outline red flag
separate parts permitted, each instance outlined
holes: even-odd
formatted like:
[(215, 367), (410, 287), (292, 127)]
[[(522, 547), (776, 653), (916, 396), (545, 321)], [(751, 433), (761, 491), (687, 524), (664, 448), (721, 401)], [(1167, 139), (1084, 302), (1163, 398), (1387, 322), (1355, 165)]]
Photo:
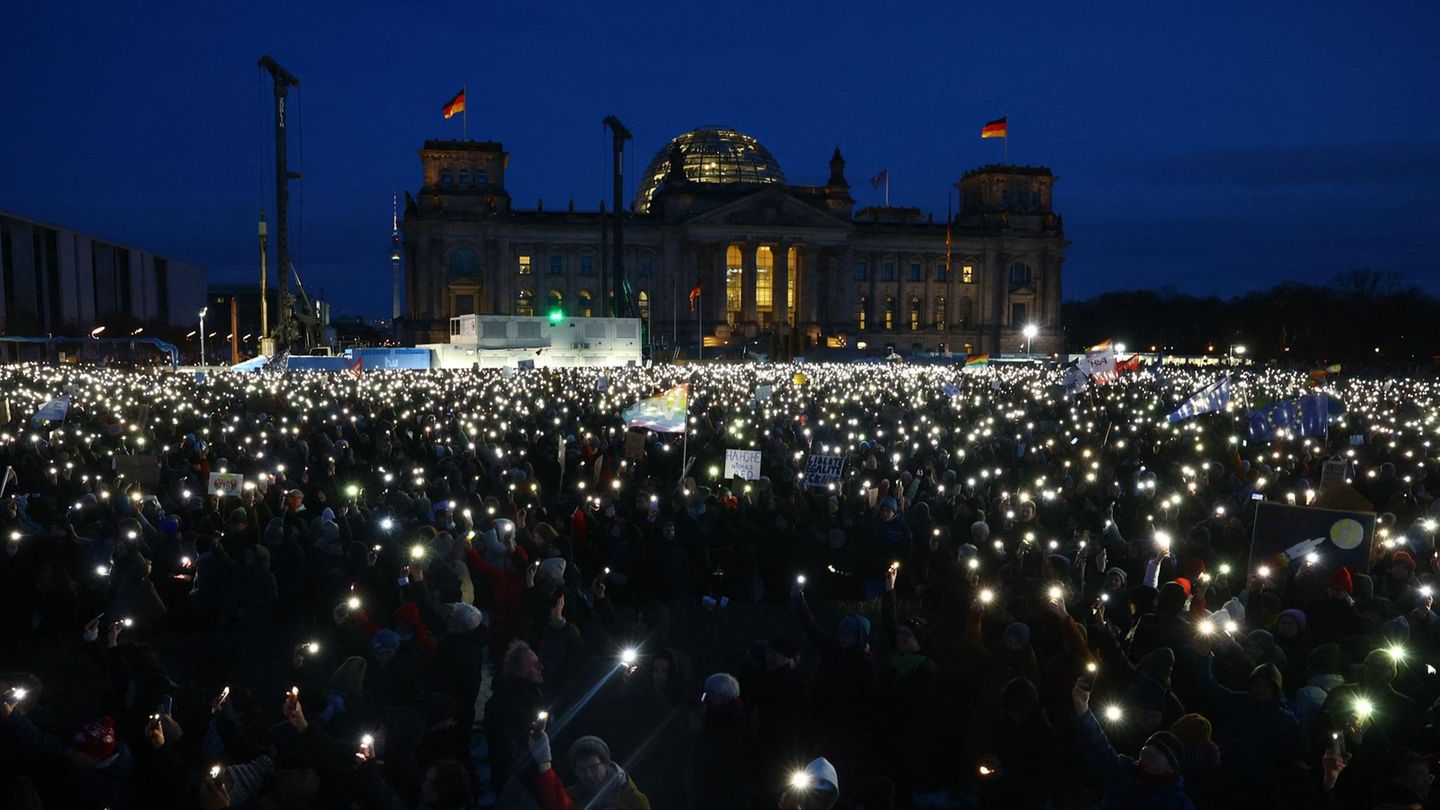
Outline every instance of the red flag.
[(357, 380), (361, 379), (363, 371), (363, 358), (357, 355), (346, 370), (350, 374)]
[(448, 120), (456, 114), (465, 111), (465, 92), (463, 88), (450, 100), (443, 106), (443, 117)]
[(698, 281), (691, 290), (689, 294), (689, 302), (691, 311), (695, 311), (697, 303), (697, 301), (701, 294), (701, 286)]

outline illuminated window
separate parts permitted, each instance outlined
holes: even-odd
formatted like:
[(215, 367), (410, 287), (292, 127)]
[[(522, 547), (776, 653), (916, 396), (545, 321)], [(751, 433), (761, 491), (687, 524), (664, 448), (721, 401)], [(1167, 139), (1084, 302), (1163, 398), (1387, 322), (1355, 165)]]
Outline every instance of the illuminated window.
[(743, 291), (743, 259), (741, 249), (738, 245), (733, 244), (728, 247), (726, 257), (726, 315), (727, 321), (732, 327), (739, 322), (741, 312)]
[(1010, 283), (1013, 285), (1023, 285), (1031, 283), (1032, 277), (1032, 271), (1029, 265), (1023, 262), (1016, 261), (1010, 267)]
[(974, 347), (973, 343), (967, 342), (963, 344), (963, 350), (966, 355), (973, 353)]
[(919, 282), (924, 281), (923, 265), (918, 262), (911, 262), (909, 270), (909, 280), (913, 282)]
[(886, 331), (893, 331), (895, 325), (896, 303), (894, 296), (886, 296), (884, 300), (883, 319), (883, 329)]
[(594, 316), (593, 309), (593, 295), (591, 291), (587, 290), (583, 290), (578, 294), (579, 306), (579, 313), (582, 317), (589, 318)]
[(934, 311), (933, 315), (934, 329), (944, 331), (947, 327), (947, 319), (946, 300), (945, 296), (937, 296), (934, 300)]
[(516, 315), (528, 317), (533, 317), (535, 313), (535, 303), (533, 291), (528, 289), (521, 289), (517, 295)]
[(883, 265), (881, 280), (884, 281), (894, 281), (896, 277), (896, 263), (893, 261), (885, 261)]
[(756, 256), (756, 269), (755, 292), (757, 319), (763, 324), (770, 322), (773, 312), (773, 271), (774, 259), (772, 249), (768, 246), (762, 246), (757, 249)]
[(938, 282), (948, 282), (948, 268), (946, 264), (942, 262), (936, 266), (935, 279)]
[(549, 273), (552, 275), (558, 275), (563, 274), (563, 256), (559, 255), (551, 255), (549, 258)]
[(589, 276), (593, 275), (594, 269), (594, 257), (589, 255), (582, 255), (580, 258), (580, 275), (585, 276)]
[(962, 283), (969, 284), (974, 283), (973, 266), (968, 264), (962, 266), (962, 275), (961, 279)]
[(912, 331), (918, 331), (921, 327), (921, 323), (923, 315), (923, 302), (921, 298), (917, 296), (911, 296), (909, 303), (909, 329)]
[(789, 272), (789, 277), (787, 287), (787, 318), (792, 325), (798, 323), (798, 312), (796, 306), (796, 292), (799, 282), (800, 270), (798, 252), (798, 248), (790, 247), (787, 254), (787, 265)]
[(450, 254), (447, 260), (447, 272), (451, 277), (474, 276), (480, 274), (480, 263), (478, 255), (472, 250), (467, 248), (458, 248)]
[(521, 275), (530, 275), (532, 271), (531, 262), (531, 257), (527, 255), (520, 255), (518, 258), (518, 273)]
[(642, 290), (638, 294), (638, 304), (639, 314), (642, 319), (648, 319), (650, 315), (650, 303), (648, 293)]
[(557, 289), (550, 289), (547, 299), (547, 315), (557, 312), (563, 312), (563, 293)]
[(639, 275), (643, 277), (647, 277), (651, 275), (653, 271), (653, 257), (649, 256), (643, 256), (640, 258)]
[(857, 296), (855, 303), (855, 321), (858, 331), (863, 331), (867, 329), (868, 301), (868, 297), (864, 294)]
[(868, 280), (868, 264), (866, 260), (861, 259), (857, 259), (854, 264), (854, 279), (858, 281), (864, 281)]

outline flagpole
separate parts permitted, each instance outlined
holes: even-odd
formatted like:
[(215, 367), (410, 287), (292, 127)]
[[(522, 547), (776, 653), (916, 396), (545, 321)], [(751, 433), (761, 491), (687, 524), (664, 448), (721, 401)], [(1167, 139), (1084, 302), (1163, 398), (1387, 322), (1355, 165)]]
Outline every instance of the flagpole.
[(1005, 121), (1005, 133), (1002, 139), (1003, 145), (1003, 163), (1008, 166), (1008, 112), (1003, 117)]
[(468, 140), (468, 86), (462, 84), (462, 140)]
[(885, 173), (885, 207), (889, 208), (889, 179), (888, 168)]
[(703, 305), (703, 287), (701, 291), (696, 297), (697, 325), (697, 361), (703, 359), (703, 325), (702, 321)]

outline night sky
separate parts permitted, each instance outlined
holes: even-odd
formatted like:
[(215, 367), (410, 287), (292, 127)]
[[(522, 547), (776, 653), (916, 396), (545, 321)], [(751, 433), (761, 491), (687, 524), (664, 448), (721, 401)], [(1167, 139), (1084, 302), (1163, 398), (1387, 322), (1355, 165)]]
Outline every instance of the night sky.
[(888, 167), (892, 202), (944, 214), (950, 185), (968, 168), (1001, 159), (1001, 143), (978, 138), (981, 123), (1008, 113), (1012, 163), (1050, 165), (1059, 177), (1055, 199), (1071, 241), (1063, 280), (1067, 299), (1140, 286), (1228, 294), (1368, 265), (1434, 287), (1440, 217), (1440, 5), (1431, 0), (1283, 2), (908, 3), (666, 3), (202, 3), (153, 1), (141, 3), (13, 3), (0, 38), (0, 209), (205, 265), (213, 281), (257, 278), (256, 212), (273, 206), (271, 134), (259, 119), (270, 92), (254, 62), (269, 52), (302, 81), (292, 163), (307, 176), (293, 191), (296, 261), (307, 288), (323, 290), (338, 315), (388, 313), (390, 193), (420, 185), (418, 150), (425, 138), (459, 138), (462, 122), (441, 120), (440, 107), (463, 83), (469, 86), (469, 136), (502, 141), (512, 156), (506, 184), (517, 207), (595, 206), (605, 194), (608, 141), (599, 120), (613, 112), (634, 131), (625, 198), (650, 157), (674, 135), (705, 123), (725, 124), (754, 135), (775, 154), (791, 183), (824, 183), (831, 149), (840, 146), (860, 205), (880, 203), (866, 178)]

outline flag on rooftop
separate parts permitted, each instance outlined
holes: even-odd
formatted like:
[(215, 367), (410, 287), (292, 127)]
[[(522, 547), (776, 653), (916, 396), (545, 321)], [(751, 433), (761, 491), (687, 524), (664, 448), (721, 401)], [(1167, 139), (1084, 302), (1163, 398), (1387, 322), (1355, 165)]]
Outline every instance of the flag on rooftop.
[(444, 119), (449, 119), (455, 115), (465, 110), (465, 90), (463, 89), (445, 104), (442, 110)]
[(1008, 138), (1007, 123), (1007, 116), (1002, 117), (986, 123), (982, 128), (981, 138)]

